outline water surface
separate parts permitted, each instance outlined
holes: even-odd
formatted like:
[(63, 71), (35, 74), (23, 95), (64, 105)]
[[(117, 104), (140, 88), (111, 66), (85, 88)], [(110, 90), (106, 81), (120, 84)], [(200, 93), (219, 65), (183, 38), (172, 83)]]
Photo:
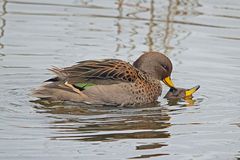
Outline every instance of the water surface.
[[(120, 0), (116, 1), (60, 0), (56, 1), (44, 0), (1, 0), (0, 5), (0, 73), (1, 80), (0, 89), (0, 159), (7, 159), (101, 159), (105, 160), (132, 159), (223, 159), (240, 159), (240, 80), (240, 4), (239, 0), (223, 1), (215, 0), (211, 1), (201, 0), (164, 0), (128, 1)], [(65, 104), (43, 105), (31, 102), (34, 98), (30, 96), (30, 90), (38, 86), (52, 74), (45, 70), (53, 65), (61, 67), (69, 66), (80, 60), (108, 58), (117, 58), (132, 62), (144, 51), (152, 50), (164, 52), (172, 61), (174, 66), (173, 79), (177, 86), (190, 87), (198, 84), (202, 87), (195, 95), (192, 101), (169, 102), (160, 96), (159, 103), (134, 108), (82, 106), (70, 103)], [(164, 93), (169, 89), (164, 85)]]

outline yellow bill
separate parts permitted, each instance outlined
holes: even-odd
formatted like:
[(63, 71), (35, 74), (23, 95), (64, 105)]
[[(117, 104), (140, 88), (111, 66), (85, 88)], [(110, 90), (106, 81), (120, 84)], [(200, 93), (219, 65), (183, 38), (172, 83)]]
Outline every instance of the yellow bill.
[(170, 77), (169, 76), (165, 78), (164, 77), (163, 81), (166, 85), (172, 88), (175, 88), (173, 83)]
[(196, 92), (200, 87), (199, 85), (198, 85), (194, 87), (185, 91), (186, 97), (188, 97), (192, 96), (192, 94)]

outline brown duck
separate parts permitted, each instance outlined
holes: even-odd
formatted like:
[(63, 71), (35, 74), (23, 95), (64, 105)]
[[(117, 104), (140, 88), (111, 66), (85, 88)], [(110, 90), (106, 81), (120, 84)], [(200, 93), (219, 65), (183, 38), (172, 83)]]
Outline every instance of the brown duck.
[(194, 93), (201, 87), (198, 85), (189, 89), (179, 88), (171, 87), (167, 93), (164, 97), (164, 98), (171, 99), (176, 99), (187, 98), (191, 98), (193, 94)]
[(156, 101), (161, 94), (162, 88), (160, 81), (162, 81), (170, 87), (174, 87), (173, 83), (170, 78), (172, 70), (172, 64), (168, 57), (161, 53), (157, 52), (145, 52), (131, 65), (130, 63), (116, 59), (92, 60), (82, 61), (73, 66), (59, 69), (55, 67), (49, 70), (55, 73), (56, 77), (46, 80), (44, 85), (33, 91), (33, 95), (41, 99), (52, 101), (67, 101), (82, 102), (90, 104), (107, 104), (120, 105), (141, 104), (150, 103)]

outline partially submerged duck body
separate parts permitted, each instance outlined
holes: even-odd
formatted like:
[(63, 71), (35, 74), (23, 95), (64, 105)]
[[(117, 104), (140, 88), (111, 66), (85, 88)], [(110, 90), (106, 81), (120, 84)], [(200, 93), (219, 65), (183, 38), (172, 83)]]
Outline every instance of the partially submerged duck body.
[(56, 67), (51, 69), (50, 70), (56, 74), (56, 76), (46, 81), (46, 83), (34, 91), (33, 95), (41, 99), (52, 101), (67, 101), (82, 102), (92, 104), (114, 104), (118, 105), (139, 104), (150, 103), (156, 101), (161, 94), (162, 90), (161, 80), (170, 87), (174, 87), (170, 77), (172, 70), (172, 63), (166, 56), (158, 52), (146, 52), (135, 61), (132, 65), (124, 61), (116, 59), (94, 60), (90, 60), (79, 62), (75, 65), (61, 69)]
[(181, 99), (188, 98), (192, 97), (193, 93), (194, 93), (201, 87), (198, 85), (194, 87), (189, 89), (179, 88), (171, 87), (167, 93), (164, 97), (164, 98), (169, 99)]

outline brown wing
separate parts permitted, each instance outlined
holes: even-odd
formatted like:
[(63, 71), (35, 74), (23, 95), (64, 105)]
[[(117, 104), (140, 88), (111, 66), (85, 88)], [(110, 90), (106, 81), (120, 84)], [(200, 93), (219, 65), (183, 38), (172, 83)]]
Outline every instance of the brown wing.
[(58, 75), (55, 79), (62, 79), (62, 78), (58, 76), (64, 76), (65, 77), (65, 81), (67, 81), (72, 84), (79, 83), (84, 83), (105, 84), (110, 84), (122, 82), (133, 82), (137, 79), (140, 78), (144, 78), (142, 74), (139, 72), (142, 72), (138, 70), (130, 64), (121, 60), (113, 59), (106, 59), (104, 60), (96, 61), (94, 60), (90, 60), (78, 62), (78, 64), (68, 67), (61, 69), (54, 69), (53, 67), (52, 71), (54, 72)]

